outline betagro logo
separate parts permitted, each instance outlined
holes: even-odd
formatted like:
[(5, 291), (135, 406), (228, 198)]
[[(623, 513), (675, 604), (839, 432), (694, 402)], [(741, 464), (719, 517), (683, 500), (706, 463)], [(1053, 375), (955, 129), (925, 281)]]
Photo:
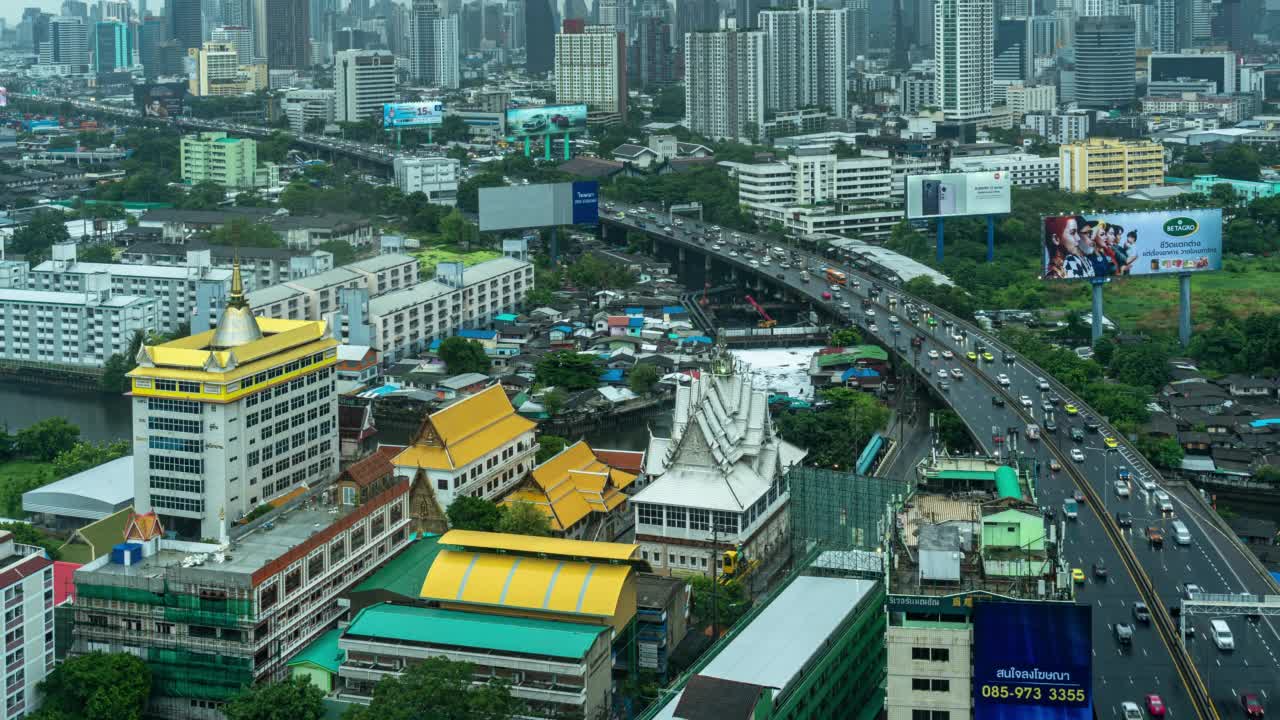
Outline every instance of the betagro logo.
[(1198, 231), (1199, 226), (1197, 221), (1188, 217), (1176, 217), (1168, 220), (1164, 223), (1163, 229), (1166, 234), (1173, 237), (1183, 237), (1191, 235)]

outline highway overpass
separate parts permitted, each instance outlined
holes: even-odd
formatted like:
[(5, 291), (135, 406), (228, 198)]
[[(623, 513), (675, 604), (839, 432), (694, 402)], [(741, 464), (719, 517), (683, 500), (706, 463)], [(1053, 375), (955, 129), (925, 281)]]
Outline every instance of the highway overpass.
[[(706, 236), (710, 224), (683, 217), (681, 226), (668, 225), (670, 218), (647, 219), (636, 205), (616, 204), (611, 212), (601, 211), (601, 229), (606, 238), (625, 232), (642, 232), (692, 265), (699, 255), (710, 274), (731, 275), (755, 288), (771, 288), (793, 298), (804, 298), (836, 320), (857, 325), (916, 369), (924, 382), (961, 416), (987, 452), (993, 451), (991, 430), (1044, 422), (1043, 400), (1053, 393), (1061, 398), (1055, 415), (1059, 428), (1039, 442), (1021, 440), (1017, 448), (1046, 467), (1055, 458), (1064, 471), (1041, 473), (1040, 502), (1057, 508), (1079, 488), (1088, 498), (1077, 522), (1068, 523), (1063, 552), (1071, 566), (1084, 569), (1089, 581), (1078, 589), (1078, 600), (1094, 606), (1095, 705), (1098, 718), (1119, 718), (1122, 701), (1140, 703), (1148, 692), (1161, 694), (1173, 717), (1239, 717), (1239, 694), (1246, 692), (1280, 700), (1280, 634), (1276, 618), (1266, 615), (1255, 621), (1223, 615), (1234, 630), (1236, 650), (1220, 652), (1209, 638), (1209, 614), (1188, 618), (1197, 633), (1183, 643), (1167, 608), (1181, 608), (1183, 588), (1189, 582), (1212, 594), (1275, 595), (1280, 592), (1262, 565), (1193, 498), (1171, 493), (1175, 517), (1185, 522), (1193, 537), (1189, 546), (1167, 541), (1161, 550), (1150, 547), (1143, 528), (1154, 525), (1168, 529), (1173, 518), (1161, 514), (1154, 493), (1135, 483), (1130, 498), (1118, 498), (1114, 486), (1120, 464), (1160, 486), (1165, 482), (1128, 441), (1103, 421), (1098, 433), (1085, 430), (1081, 417), (1102, 418), (1069, 390), (984, 331), (885, 282), (800, 249), (800, 266), (782, 270), (776, 261), (755, 268), (732, 241), (731, 230), (719, 231), (724, 244), (717, 250)], [(912, 326), (900, 308), (907, 300), (927, 309), (940, 321), (936, 328)], [(846, 272), (851, 284), (841, 291), (831, 291), (816, 270), (826, 264)], [(1112, 627), (1119, 622), (1137, 625), (1132, 647), (1122, 648), (1113, 640)], [(1133, 604), (1143, 600), (1154, 611), (1151, 625), (1134, 622)], [(861, 304), (874, 280), (885, 285), (867, 316)], [(964, 357), (979, 344), (991, 350), (995, 361), (968, 362)], [(960, 368), (966, 376), (942, 390), (938, 371)], [(1106, 579), (1094, 578), (1089, 568), (1099, 560), (1112, 570)], [(1119, 528), (1114, 513), (1132, 512), (1133, 528)], [(1083, 442), (1074, 442), (1069, 433), (1074, 426), (1085, 431)], [(773, 242), (741, 233), (744, 239), (768, 248)], [(895, 334), (888, 317), (898, 312), (901, 331)], [(908, 339), (922, 334), (924, 346), (913, 350)], [(995, 378), (1002, 373), (1009, 377), (1009, 387), (1001, 387)], [(1062, 408), (1070, 402), (1080, 413), (1068, 416)], [(1039, 377), (1047, 378), (1049, 391), (1038, 390)], [(887, 304), (892, 294), (900, 305), (892, 312)], [(1104, 436), (1116, 439), (1116, 448), (1105, 447)], [(1072, 461), (1071, 450), (1080, 449), (1082, 461)], [(801, 269), (809, 269), (811, 281), (801, 281)], [(950, 361), (940, 355), (949, 349), (956, 357)], [(1005, 400), (1001, 407), (993, 403), (993, 396)]]

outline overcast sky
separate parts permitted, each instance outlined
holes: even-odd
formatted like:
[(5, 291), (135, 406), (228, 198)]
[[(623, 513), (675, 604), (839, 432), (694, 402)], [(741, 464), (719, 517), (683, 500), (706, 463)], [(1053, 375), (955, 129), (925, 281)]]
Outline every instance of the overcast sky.
[(11, 27), (19, 22), (24, 8), (29, 7), (38, 7), (42, 10), (54, 14), (59, 13), (61, 6), (61, 0), (0, 0), (0, 17), (4, 18)]

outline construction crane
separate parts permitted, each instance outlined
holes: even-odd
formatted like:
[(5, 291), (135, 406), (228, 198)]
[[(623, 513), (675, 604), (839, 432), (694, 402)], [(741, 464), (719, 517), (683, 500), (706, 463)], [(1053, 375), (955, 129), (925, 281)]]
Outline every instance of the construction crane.
[(757, 323), (757, 328), (772, 328), (777, 325), (777, 321), (771, 317), (757, 301), (751, 295), (746, 295), (745, 299), (757, 312), (763, 319)]

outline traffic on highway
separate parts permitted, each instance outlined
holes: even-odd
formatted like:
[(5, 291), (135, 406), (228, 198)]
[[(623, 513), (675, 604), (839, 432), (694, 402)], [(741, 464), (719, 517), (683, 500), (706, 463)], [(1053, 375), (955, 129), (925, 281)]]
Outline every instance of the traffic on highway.
[[(756, 272), (764, 281), (779, 283), (850, 325), (855, 325), (900, 355), (961, 416), (978, 442), (990, 453), (1014, 453), (1039, 465), (1039, 503), (1064, 529), (1064, 551), (1077, 585), (1077, 600), (1094, 605), (1095, 695), (1099, 716), (1124, 717), (1125, 703), (1147, 704), (1147, 696), (1155, 694), (1168, 716), (1240, 717), (1244, 697), (1253, 696), (1264, 705), (1280, 690), (1280, 636), (1273, 617), (1259, 613), (1185, 616), (1186, 648), (1195, 670), (1180, 666), (1171, 651), (1184, 601), (1202, 597), (1248, 594), (1258, 601), (1278, 591), (1261, 566), (1211, 518), (1189, 488), (1165, 488), (1159, 475), (1127, 441), (1066, 388), (978, 328), (899, 291), (886, 282), (798, 248), (773, 248), (769, 241), (687, 218), (667, 217), (652, 209), (612, 203), (602, 206), (601, 220), (659, 235), (704, 252), (735, 269)], [(1199, 710), (1188, 689), (1202, 683), (1215, 707)], [(1234, 639), (1229, 650), (1216, 641), (1212, 622), (1224, 623)], [(1134, 571), (1146, 576), (1155, 595), (1145, 602)], [(1128, 546), (1141, 569), (1127, 566), (1119, 542)], [(1077, 520), (1065, 519), (1064, 503), (1076, 500)], [(1162, 605), (1154, 620), (1150, 603)], [(1174, 626), (1155, 626), (1173, 616)]]

